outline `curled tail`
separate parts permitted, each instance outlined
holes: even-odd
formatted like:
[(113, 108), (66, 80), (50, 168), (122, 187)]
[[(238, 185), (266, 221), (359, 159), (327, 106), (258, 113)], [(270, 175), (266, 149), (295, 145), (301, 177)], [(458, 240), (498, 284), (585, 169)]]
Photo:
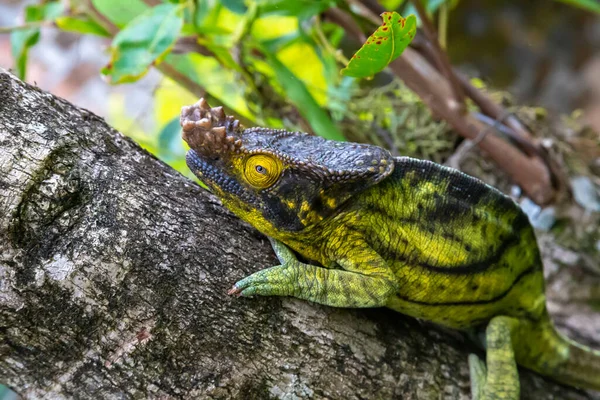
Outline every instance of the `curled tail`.
[(571, 340), (556, 331), (549, 317), (546, 315), (539, 321), (534, 322), (528, 321), (520, 326), (515, 339), (517, 344), (515, 351), (518, 363), (541, 374), (552, 378), (560, 382), (576, 387), (600, 391), (600, 351), (594, 350)]

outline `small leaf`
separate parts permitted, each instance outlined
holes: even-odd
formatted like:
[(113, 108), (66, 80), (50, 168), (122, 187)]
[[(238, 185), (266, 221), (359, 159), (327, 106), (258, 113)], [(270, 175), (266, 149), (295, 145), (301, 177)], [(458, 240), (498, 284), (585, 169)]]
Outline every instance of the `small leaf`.
[(301, 20), (307, 19), (326, 10), (336, 4), (329, 0), (263, 0), (258, 3), (259, 15), (263, 16), (268, 15), (276, 15), (293, 16), (298, 18)]
[(244, 0), (221, 0), (222, 5), (232, 12), (238, 14), (245, 14), (248, 8), (246, 5)]
[(93, 20), (89, 18), (85, 17), (78, 18), (67, 16), (59, 17), (55, 20), (55, 23), (60, 30), (84, 34), (91, 34), (106, 37), (110, 37), (110, 34), (100, 25)]
[(382, 25), (368, 38), (366, 42), (351, 59), (347, 67), (340, 72), (344, 75), (354, 77), (369, 77), (382, 70), (390, 63), (400, 55), (413, 39), (416, 33), (416, 19), (414, 15), (410, 15), (405, 19), (395, 12), (384, 12), (382, 15), (383, 21)]
[(182, 6), (166, 3), (150, 9), (133, 20), (121, 31), (115, 37), (111, 46), (111, 61), (102, 69), (102, 73), (110, 76), (111, 83), (133, 82), (143, 76), (148, 70), (151, 65), (159, 63), (169, 51), (175, 42), (183, 25), (181, 14)]
[(112, 22), (120, 27), (127, 25), (131, 21), (139, 15), (145, 12), (149, 9), (143, 0), (91, 0), (92, 3), (97, 10), (101, 14)]
[(15, 69), (16, 75), (24, 81), (26, 73), (26, 68), (29, 48), (35, 45), (39, 40), (40, 33), (38, 28), (32, 28), (30, 29), (25, 29), (12, 32), (10, 38), (12, 55), (15, 61)]
[[(28, 54), (29, 48), (33, 46), (39, 41), (40, 33), (39, 28), (31, 28), (18, 30), (11, 33), (10, 41), (12, 54), (15, 61), (15, 68), (17, 75), (20, 79), (25, 79)], [(25, 17), (24, 19), (25, 23), (49, 20), (55, 18), (63, 12), (63, 6), (59, 1), (54, 1), (43, 4), (27, 6), (25, 9)]]
[(179, 141), (180, 137), (181, 128), (180, 123), (179, 116), (177, 116), (164, 126), (162, 130), (158, 136), (158, 148), (163, 150), (168, 151), (172, 150), (173, 143), (175, 140)]

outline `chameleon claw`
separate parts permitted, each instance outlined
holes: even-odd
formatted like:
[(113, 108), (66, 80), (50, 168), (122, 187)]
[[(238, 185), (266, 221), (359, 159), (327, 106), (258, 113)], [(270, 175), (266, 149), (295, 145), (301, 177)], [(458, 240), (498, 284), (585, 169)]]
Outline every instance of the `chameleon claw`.
[(227, 294), (230, 295), (237, 296), (235, 297), (240, 297), (241, 295), (242, 290), (236, 286), (235, 285), (229, 290), (228, 290)]

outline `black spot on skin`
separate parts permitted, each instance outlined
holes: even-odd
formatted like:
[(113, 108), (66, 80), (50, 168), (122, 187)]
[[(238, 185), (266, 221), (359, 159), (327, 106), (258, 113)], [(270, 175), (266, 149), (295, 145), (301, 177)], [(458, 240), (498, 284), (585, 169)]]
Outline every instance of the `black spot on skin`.
[(298, 231), (304, 228), (304, 227), (295, 211), (288, 208), (280, 199), (273, 197), (267, 197), (264, 201), (268, 204), (264, 213), (265, 218), (275, 224), (280, 229), (287, 231)]
[(472, 292), (473, 291), (477, 291), (479, 289), (479, 285), (475, 284), (474, 283), (471, 287)]
[(325, 208), (325, 206), (321, 198), (320, 197), (316, 197), (313, 202), (312, 205), (311, 209), (319, 214), (323, 214), (323, 212)]
[(465, 246), (464, 246), (466, 251), (469, 252), (471, 252), (472, 248), (469, 244), (465, 244)]

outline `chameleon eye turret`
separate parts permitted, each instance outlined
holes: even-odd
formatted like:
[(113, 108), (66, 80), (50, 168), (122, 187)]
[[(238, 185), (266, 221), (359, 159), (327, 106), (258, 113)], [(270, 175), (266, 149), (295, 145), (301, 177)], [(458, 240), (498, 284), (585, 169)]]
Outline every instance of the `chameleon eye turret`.
[(266, 189), (274, 185), (282, 173), (283, 167), (281, 162), (279, 159), (268, 154), (256, 154), (250, 156), (245, 160), (244, 171), (244, 178), (254, 187), (261, 189)]
[[(229, 292), (234, 295), (291, 296), (335, 307), (387, 307), (404, 314), (456, 329), (485, 329), (487, 365), (474, 355), (469, 356), (473, 398), (477, 400), (515, 400), (519, 398), (519, 381), (516, 363), (562, 382), (580, 387), (600, 390), (600, 353), (566, 339), (555, 330), (546, 310), (542, 263), (534, 232), (526, 216), (512, 199), (480, 181), (455, 170), (427, 161), (392, 156), (384, 149), (370, 145), (331, 141), (304, 133), (262, 128), (244, 129), (236, 119), (225, 115), (221, 107), (211, 108), (203, 99), (194, 105), (183, 109), (181, 117), (184, 138), (191, 148), (186, 158), (190, 169), (220, 197), (224, 205), (270, 238), (281, 265), (259, 271), (237, 282)], [(295, 254), (300, 254), (308, 263), (299, 261)]]

